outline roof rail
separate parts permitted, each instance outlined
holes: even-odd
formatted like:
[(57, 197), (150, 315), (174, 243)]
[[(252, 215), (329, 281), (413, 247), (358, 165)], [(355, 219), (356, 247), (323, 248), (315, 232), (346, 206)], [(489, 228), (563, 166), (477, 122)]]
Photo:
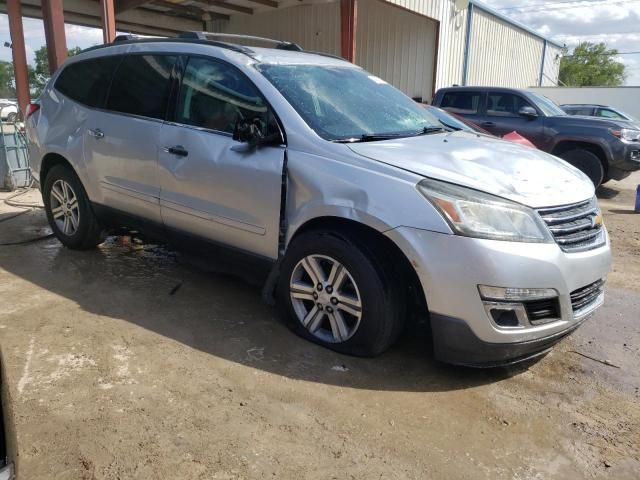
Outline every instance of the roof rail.
[(235, 34), (217, 33), (198, 31), (187, 31), (189, 32), (184, 32), (178, 35), (178, 38), (194, 39), (210, 41), (218, 39), (245, 40), (275, 44), (275, 48), (284, 50), (299, 51), (304, 51), (301, 47), (295, 43), (256, 36)]
[(140, 38), (136, 35), (130, 34), (120, 34), (116, 36), (112, 42), (113, 43), (118, 43), (126, 41), (131, 41), (139, 39)]

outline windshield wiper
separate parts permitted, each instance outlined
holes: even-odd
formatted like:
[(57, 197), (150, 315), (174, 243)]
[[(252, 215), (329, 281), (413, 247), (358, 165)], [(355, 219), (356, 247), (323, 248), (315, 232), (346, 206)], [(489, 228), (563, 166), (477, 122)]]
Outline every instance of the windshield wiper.
[(336, 143), (350, 143), (363, 142), (387, 140), (411, 137), (421, 135), (444, 132), (445, 131), (449, 131), (443, 127), (429, 126), (415, 132), (389, 133), (381, 133), (363, 134), (357, 137), (353, 137), (344, 139), (331, 140)]

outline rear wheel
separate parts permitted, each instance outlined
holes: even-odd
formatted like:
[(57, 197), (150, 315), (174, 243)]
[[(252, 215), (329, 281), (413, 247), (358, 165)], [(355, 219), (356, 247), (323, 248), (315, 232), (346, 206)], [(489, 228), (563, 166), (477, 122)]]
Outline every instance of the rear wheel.
[(592, 181), (595, 187), (598, 187), (604, 181), (604, 168), (599, 158), (593, 153), (587, 150), (581, 149), (573, 149), (561, 154), (560, 157), (586, 174)]
[(56, 237), (66, 246), (73, 249), (91, 249), (104, 241), (105, 235), (94, 214), (85, 191), (77, 175), (68, 167), (64, 165), (55, 165), (48, 173), (45, 180), (43, 190), (43, 200), (48, 221)]
[(373, 356), (383, 352), (397, 339), (404, 322), (404, 294), (399, 282), (395, 282), (393, 273), (376, 251), (359, 244), (341, 233), (325, 231), (313, 231), (301, 235), (292, 242), (283, 261), (278, 288), (278, 303), (286, 323), (297, 334), (311, 341), (342, 353), (361, 356)]

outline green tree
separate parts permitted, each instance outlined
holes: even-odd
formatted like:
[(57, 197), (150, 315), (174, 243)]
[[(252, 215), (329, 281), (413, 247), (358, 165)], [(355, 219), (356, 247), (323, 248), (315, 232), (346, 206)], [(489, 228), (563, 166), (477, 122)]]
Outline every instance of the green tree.
[[(39, 96), (50, 76), (49, 70), (47, 46), (43, 46), (35, 51), (35, 66), (28, 66), (29, 83), (32, 96), (37, 97)], [(81, 47), (75, 47), (68, 50), (68, 56), (72, 56), (81, 52)]]
[(569, 56), (565, 46), (560, 64), (559, 79), (561, 83), (570, 86), (617, 86), (622, 85), (626, 77), (624, 64), (614, 59), (619, 51), (615, 49), (608, 49), (605, 43), (581, 42)]
[(0, 98), (15, 98), (14, 76), (14, 72), (13, 63), (10, 62), (0, 61)]

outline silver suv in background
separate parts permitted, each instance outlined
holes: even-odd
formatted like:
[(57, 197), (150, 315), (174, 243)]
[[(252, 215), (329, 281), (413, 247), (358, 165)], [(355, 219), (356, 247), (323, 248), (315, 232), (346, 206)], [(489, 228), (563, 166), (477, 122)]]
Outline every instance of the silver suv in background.
[(589, 178), (568, 164), (542, 152), (478, 134), (450, 130), (417, 104), (381, 79), (341, 59), (302, 51), (294, 44), (275, 41), (275, 48), (246, 47), (220, 41), (219, 35), (191, 34), (189, 38), (126, 41), (91, 49), (69, 59), (43, 90), (39, 106), (31, 108), (27, 124), (32, 166), (40, 184), (51, 228), (64, 245), (80, 250), (101, 244), (109, 227), (128, 225), (165, 238), (192, 238), (229, 247), (263, 259), (272, 266), (265, 290), (273, 293), (288, 325), (302, 337), (343, 353), (368, 356), (384, 352), (400, 336), (410, 308), (429, 315), (435, 354), (442, 361), (470, 365), (503, 364), (538, 356), (576, 328), (603, 303), (603, 283), (610, 264), (609, 241)]

